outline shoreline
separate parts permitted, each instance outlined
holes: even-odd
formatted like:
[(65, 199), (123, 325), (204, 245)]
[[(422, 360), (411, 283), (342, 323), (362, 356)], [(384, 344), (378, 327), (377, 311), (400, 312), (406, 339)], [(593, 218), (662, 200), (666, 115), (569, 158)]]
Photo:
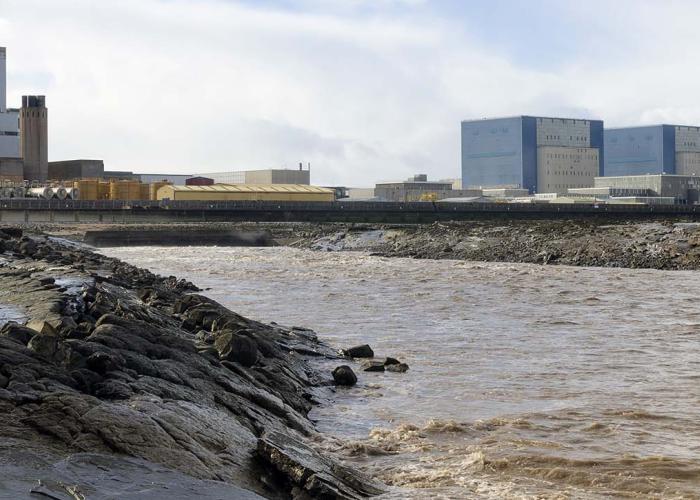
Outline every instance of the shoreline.
[(268, 223), (221, 223), (92, 225), (41, 225), (34, 228), (53, 235), (83, 242), (86, 233), (105, 231), (112, 245), (119, 245), (119, 232), (123, 232), (127, 241), (127, 235), (141, 232), (140, 243), (156, 245), (162, 240), (170, 244), (178, 243), (177, 235), (185, 231), (202, 235), (201, 244), (239, 245), (234, 241), (241, 238), (230, 235), (265, 234), (258, 246), (287, 246), (323, 251), (363, 251), (384, 257), (401, 257), (518, 263), (553, 264), (594, 267), (644, 268), (666, 270), (700, 270), (700, 224), (681, 218), (669, 218), (651, 222), (627, 221), (612, 223), (607, 220), (546, 220), (502, 219), (424, 224)]
[(129, 482), (156, 495), (166, 495), (151, 477), (163, 473), (180, 486), (215, 496), (215, 489), (227, 484), (237, 487), (229, 493), (245, 498), (326, 497), (359, 498), (383, 493), (385, 487), (314, 448), (313, 439), (317, 432), (307, 415), (316, 400), (328, 391), (332, 376), (314, 369), (308, 361), (312, 355), (342, 363), (343, 358), (309, 330), (261, 323), (242, 317), (199, 293), (194, 284), (172, 277), (161, 277), (77, 245), (38, 235), (27, 236), (18, 228), (0, 228), (2, 255), (0, 305), (23, 313), (27, 324), (7, 322), (0, 331), (0, 409), (6, 417), (0, 427), (4, 455), (11, 458), (0, 467), (5, 473), (4, 483), (10, 490), (69, 496), (68, 486), (84, 494), (98, 494), (105, 485), (73, 475), (69, 471), (105, 462), (101, 467), (123, 469)]

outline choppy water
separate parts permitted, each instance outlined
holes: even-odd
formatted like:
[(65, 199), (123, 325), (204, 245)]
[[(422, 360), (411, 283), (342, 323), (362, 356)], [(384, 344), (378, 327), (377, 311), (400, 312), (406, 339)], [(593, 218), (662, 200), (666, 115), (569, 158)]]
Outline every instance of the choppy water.
[(325, 339), (340, 347), (369, 342), (377, 355), (398, 357), (411, 365), (408, 374), (361, 373), (359, 387), (337, 392), (334, 404), (314, 410), (312, 415), (329, 437), (322, 445), (397, 488), (388, 496), (422, 498), (638, 498), (700, 498), (700, 304), (697, 296), (698, 272), (555, 267), (529, 265), (375, 258), (358, 253), (324, 253), (282, 248), (110, 248), (104, 252), (163, 274), (176, 274), (211, 290), (206, 293), (240, 313), (260, 320), (312, 327)]

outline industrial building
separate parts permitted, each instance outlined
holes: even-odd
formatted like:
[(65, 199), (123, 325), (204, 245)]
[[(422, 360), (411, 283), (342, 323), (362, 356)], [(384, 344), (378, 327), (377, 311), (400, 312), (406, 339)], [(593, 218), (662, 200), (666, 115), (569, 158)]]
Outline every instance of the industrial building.
[(76, 180), (84, 178), (100, 178), (104, 176), (104, 163), (102, 160), (82, 159), (77, 159), (73, 160), (53, 161), (48, 163), (48, 178), (52, 180)]
[(699, 201), (700, 185), (700, 177), (668, 174), (660, 174), (656, 175), (616, 176), (597, 177), (594, 181), (594, 188), (614, 188), (624, 190), (635, 190), (634, 194), (627, 191), (624, 196), (673, 198), (677, 204), (692, 204)]
[(169, 185), (161, 187), (157, 192), (157, 199), (178, 201), (182, 200), (199, 201), (297, 201), (310, 202), (319, 201), (323, 202), (334, 201), (336, 195), (332, 189), (306, 185), (292, 184), (216, 184), (207, 186), (191, 186)]
[(604, 174), (603, 154), (604, 145), (602, 120), (590, 120), (521, 116), (516, 117), (462, 121), (461, 127), (462, 163), (462, 188), (484, 187), (489, 188), (522, 188), (532, 192), (550, 192), (565, 193), (568, 188), (586, 187), (592, 185), (594, 177)]
[(6, 73), (6, 51), (5, 47), (0, 47), (0, 159), (16, 159), (21, 158), (20, 154), (19, 133), (19, 110), (15, 109), (8, 109), (6, 99), (7, 94)]
[(193, 175), (185, 174), (135, 174), (131, 173), (133, 179), (141, 180), (141, 182), (148, 183), (163, 181), (166, 181), (172, 184), (179, 185), (185, 185), (187, 180), (193, 177)]
[(700, 175), (700, 127), (669, 125), (658, 125), (605, 129), (605, 176), (621, 176), (655, 174)]
[(212, 178), (216, 184), (287, 184), (310, 185), (310, 170), (303, 170), (300, 166), (300, 170), (290, 169), (274, 169), (248, 170), (224, 172), (202, 173), (195, 174), (198, 176)]
[(481, 196), (481, 190), (454, 190), (452, 180), (442, 181), (428, 181), (426, 174), (418, 174), (405, 181), (394, 181), (377, 183), (374, 190), (375, 197), (380, 201), (404, 202), (419, 201), (435, 201), (445, 198), (467, 196)]
[(48, 113), (45, 103), (45, 96), (22, 96), (22, 107), (20, 111), (20, 149), (24, 164), (24, 175), (26, 180), (44, 182), (48, 177)]

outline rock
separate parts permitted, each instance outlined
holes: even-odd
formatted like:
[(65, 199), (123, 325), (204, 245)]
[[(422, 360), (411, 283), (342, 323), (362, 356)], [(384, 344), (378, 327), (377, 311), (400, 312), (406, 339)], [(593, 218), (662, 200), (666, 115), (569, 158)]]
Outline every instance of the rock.
[(249, 367), (253, 366), (257, 360), (258, 356), (258, 350), (254, 341), (248, 338), (229, 331), (224, 331), (217, 336), (214, 344), (222, 360), (234, 361), (239, 363), (244, 366)]
[(52, 277), (43, 277), (39, 279), (39, 283), (43, 285), (55, 284), (55, 279)]
[(103, 352), (98, 352), (90, 355), (86, 360), (86, 367), (91, 370), (99, 374), (103, 375), (110, 371), (116, 371), (124, 362), (119, 360), (114, 356)]
[[(384, 363), (379, 361), (365, 360), (361, 365), (361, 370), (368, 372), (383, 372), (385, 369)], [(391, 366), (396, 366), (394, 365), (388, 365)]]
[(27, 323), (27, 327), (43, 335), (48, 335), (55, 336), (57, 332), (55, 328), (48, 321), (42, 320), (32, 320)]
[(382, 486), (367, 476), (344, 466), (317, 452), (301, 441), (295, 438), (290, 434), (283, 434), (279, 432), (267, 432), (258, 442), (256, 454), (262, 461), (275, 469), (290, 483), (289, 487), (290, 491), (295, 487), (300, 489), (307, 495), (299, 495), (294, 498), (303, 498), (308, 495), (312, 498), (333, 499), (357, 499), (384, 494)]
[(337, 367), (333, 370), (332, 375), (336, 385), (345, 386), (354, 386), (357, 382), (357, 378), (351, 367), (346, 365), (342, 365)]
[(355, 358), (370, 358), (374, 357), (374, 353), (370, 346), (366, 344), (357, 346), (346, 349), (342, 351), (345, 356)]
[(393, 372), (402, 373), (406, 372), (409, 368), (409, 366), (405, 363), (400, 363), (398, 364), (392, 364), (388, 365), (385, 367), (386, 371)]
[(391, 357), (387, 357), (384, 362), (384, 366), (400, 364), (400, 361), (396, 359)]
[(17, 239), (22, 237), (23, 233), (23, 232), (22, 228), (18, 227), (2, 227), (4, 228), (0, 228), (0, 231), (11, 238)]
[(30, 239), (26, 239), (20, 243), (19, 250), (21, 254), (29, 256), (33, 256), (38, 251), (38, 246), (35, 241)]
[(35, 352), (39, 355), (47, 359), (53, 359), (58, 349), (58, 342), (56, 336), (41, 334), (36, 334), (29, 342), (27, 346), (29, 349)]
[(0, 329), (0, 336), (4, 336), (14, 340), (24, 345), (26, 345), (37, 332), (32, 329), (14, 322), (9, 322)]

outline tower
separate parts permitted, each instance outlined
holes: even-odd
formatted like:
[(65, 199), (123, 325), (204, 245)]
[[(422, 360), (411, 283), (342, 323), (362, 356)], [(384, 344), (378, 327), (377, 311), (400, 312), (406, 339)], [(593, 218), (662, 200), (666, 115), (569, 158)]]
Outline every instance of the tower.
[(6, 47), (0, 47), (0, 113), (6, 113)]
[(47, 109), (45, 105), (45, 96), (22, 96), (22, 107), (20, 111), (20, 148), (24, 162), (24, 179), (29, 180), (46, 181), (48, 176), (48, 142)]

